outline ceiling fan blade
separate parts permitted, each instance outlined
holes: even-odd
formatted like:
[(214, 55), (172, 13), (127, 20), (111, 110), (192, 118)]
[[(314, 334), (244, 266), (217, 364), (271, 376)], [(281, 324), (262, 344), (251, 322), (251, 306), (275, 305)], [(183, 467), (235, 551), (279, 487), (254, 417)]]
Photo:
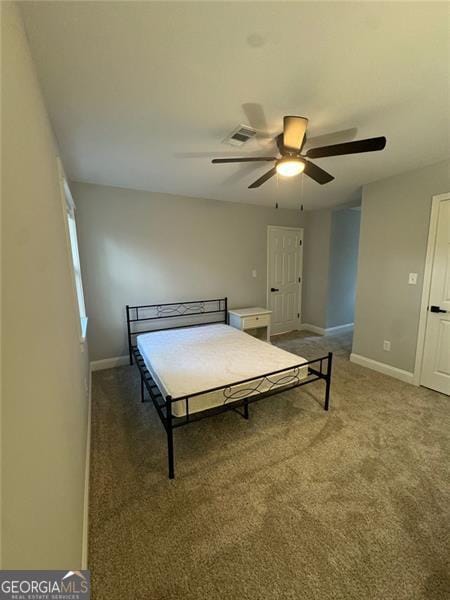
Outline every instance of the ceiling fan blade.
[(285, 116), (283, 120), (284, 125), (283, 130), (283, 144), (286, 149), (297, 152), (301, 150), (304, 140), (306, 130), (308, 123), (308, 119), (296, 116)]
[(249, 189), (251, 189), (256, 188), (260, 186), (273, 176), (274, 176), (276, 172), (276, 168), (274, 167), (271, 169), (258, 179), (249, 186), (248, 185)]
[(371, 138), (362, 140), (327, 146), (317, 148), (313, 148), (307, 151), (306, 156), (309, 158), (317, 158), (350, 154), (376, 151), (383, 150), (386, 144), (386, 139), (383, 135), (382, 137)]
[(303, 172), (314, 180), (318, 183), (322, 185), (331, 182), (335, 178), (324, 170), (313, 163), (305, 160), (305, 167)]
[(274, 157), (243, 157), (241, 158), (231, 158), (213, 159), (212, 162), (213, 164), (232, 163), (256, 162), (259, 161), (274, 161), (277, 159)]
[(236, 166), (232, 169), (219, 170), (226, 173), (226, 177), (222, 180), (221, 185), (225, 186), (234, 185), (243, 181), (243, 180), (248, 181), (254, 178), (260, 170), (261, 164), (252, 162), (253, 163), (244, 163)]
[(336, 131), (329, 133), (311, 137), (307, 137), (306, 141), (303, 150), (315, 147), (320, 147), (332, 145), (349, 142), (354, 140), (356, 136), (358, 131), (356, 127), (347, 129)]
[(248, 102), (242, 104), (242, 108), (250, 127), (256, 130), (256, 137), (267, 138), (271, 139), (272, 137), (268, 130), (268, 126), (263, 107), (258, 103)]

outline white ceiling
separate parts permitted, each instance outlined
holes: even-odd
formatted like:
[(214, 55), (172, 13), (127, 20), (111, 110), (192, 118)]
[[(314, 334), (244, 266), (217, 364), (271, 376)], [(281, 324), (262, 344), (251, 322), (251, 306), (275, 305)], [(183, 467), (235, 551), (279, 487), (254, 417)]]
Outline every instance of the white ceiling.
[[(448, 30), (449, 4), (445, 2), (175, 2), (38, 2), (21, 2), (29, 39), (47, 104), (68, 174), (73, 179), (110, 185), (241, 202), (292, 207), (303, 203), (306, 209), (336, 205), (356, 198), (363, 183), (436, 162), (449, 156), (449, 43)], [(304, 176), (278, 181), (276, 177), (258, 189), (248, 191), (247, 186), (272, 165), (211, 165), (211, 157), (274, 153), (274, 148), (264, 135), (239, 150), (221, 142), (239, 123), (255, 125), (275, 134), (281, 130), (282, 116), (288, 114), (308, 116), (310, 137), (357, 127), (357, 138), (386, 135), (388, 142), (384, 152), (319, 159), (315, 161), (337, 178), (323, 187)]]

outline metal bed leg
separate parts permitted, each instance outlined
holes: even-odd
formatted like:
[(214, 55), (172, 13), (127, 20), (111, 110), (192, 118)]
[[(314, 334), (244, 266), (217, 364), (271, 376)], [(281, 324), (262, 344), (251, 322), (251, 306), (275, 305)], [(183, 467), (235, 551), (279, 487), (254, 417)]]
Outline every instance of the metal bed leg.
[(144, 381), (142, 373), (141, 376), (140, 380), (141, 388), (141, 402), (144, 402), (145, 400), (145, 394)]
[(244, 418), (248, 420), (249, 418), (249, 413), (248, 402), (244, 402)]
[(332, 362), (333, 355), (332, 352), (329, 352), (328, 355), (327, 369), (326, 380), (326, 384), (325, 399), (324, 410), (328, 411), (329, 407), (330, 395), (331, 382)]
[(129, 305), (126, 305), (127, 323), (127, 335), (129, 351), (129, 359), (130, 365), (133, 365), (133, 356), (131, 338), (130, 316), (130, 310)]
[(166, 426), (168, 449), (168, 475), (169, 479), (175, 479), (174, 468), (174, 459), (173, 436), (172, 414), (171, 401), (171, 396), (166, 396)]

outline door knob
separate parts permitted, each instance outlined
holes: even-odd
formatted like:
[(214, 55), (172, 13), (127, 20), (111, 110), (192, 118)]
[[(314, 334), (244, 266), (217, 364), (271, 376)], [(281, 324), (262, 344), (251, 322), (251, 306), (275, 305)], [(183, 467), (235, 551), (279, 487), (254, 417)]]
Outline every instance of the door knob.
[(447, 313), (447, 310), (443, 309), (442, 310), (439, 306), (433, 305), (431, 305), (429, 309), (431, 311), (429, 312), (438, 313)]
[(271, 287), (271, 292), (276, 292), (280, 290), (277, 288)]

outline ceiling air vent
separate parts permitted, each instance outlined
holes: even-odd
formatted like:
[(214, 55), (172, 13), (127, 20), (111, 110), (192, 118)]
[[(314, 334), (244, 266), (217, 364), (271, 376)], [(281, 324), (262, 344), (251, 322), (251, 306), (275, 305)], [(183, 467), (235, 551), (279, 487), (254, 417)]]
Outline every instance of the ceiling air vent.
[(240, 125), (222, 142), (234, 146), (241, 146), (251, 139), (256, 136), (256, 130), (244, 125)]

